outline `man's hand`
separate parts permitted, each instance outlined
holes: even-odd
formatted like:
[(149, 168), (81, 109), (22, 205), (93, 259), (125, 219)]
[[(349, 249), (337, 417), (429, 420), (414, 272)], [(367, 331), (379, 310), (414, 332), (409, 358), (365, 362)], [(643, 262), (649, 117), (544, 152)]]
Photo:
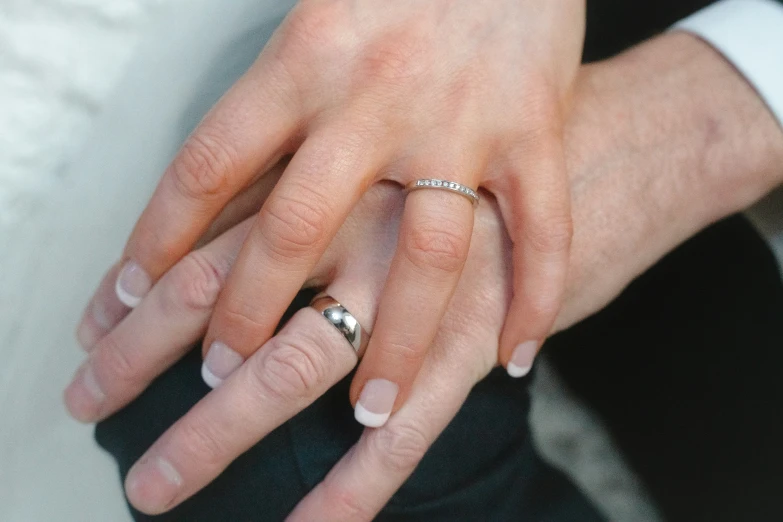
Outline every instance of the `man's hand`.
[(783, 182), (783, 131), (758, 95), (733, 66), (708, 44), (688, 33), (672, 32), (653, 39), (610, 60), (583, 67), (572, 115), (566, 130), (567, 161), (572, 181), (575, 231), (565, 305), (555, 326), (560, 331), (604, 307), (631, 281), (683, 241), (715, 221), (746, 208)]
[[(723, 58), (701, 41), (684, 34), (668, 34), (614, 59), (584, 68), (566, 134), (576, 226), (566, 305), (557, 322), (561, 329), (599, 310), (637, 275), (684, 239), (716, 219), (748, 205), (780, 181), (783, 156), (783, 134), (753, 91)], [(408, 402), (382, 429), (366, 430), (358, 444), (291, 515), (291, 520), (370, 520), (415, 468), (425, 451), (454, 415), (472, 386), (497, 363), (497, 340), (510, 299), (510, 251), (497, 208), (489, 200), (479, 208), (469, 262)], [(145, 512), (168, 510), (208, 483), (238, 455), (312, 401), (351, 370), (357, 360), (343, 338), (310, 308), (300, 311), (283, 331), (253, 356), (223, 386), (208, 395), (151, 447), (131, 472), (126, 486), (131, 503)], [(245, 222), (182, 261), (153, 288), (149, 298), (97, 345), (65, 395), (70, 409), (77, 418), (97, 421), (127, 403), (202, 335), (217, 294), (250, 225)], [(389, 264), (400, 215), (400, 193), (392, 187), (381, 185), (365, 197), (311, 277), (313, 286), (326, 287), (371, 331), (380, 288)], [(357, 245), (369, 253), (363, 260), (351, 255)]]

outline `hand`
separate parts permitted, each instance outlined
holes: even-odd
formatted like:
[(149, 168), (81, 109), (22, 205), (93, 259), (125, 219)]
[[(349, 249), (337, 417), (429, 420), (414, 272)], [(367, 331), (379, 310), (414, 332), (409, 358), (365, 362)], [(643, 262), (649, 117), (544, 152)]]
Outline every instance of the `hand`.
[[(169, 508), (202, 488), (239, 454), (317, 398), (352, 370), (358, 359), (347, 341), (312, 308), (300, 310), (287, 325), (221, 386), (206, 397), (164, 435), (140, 462), (127, 480), (128, 497), (140, 509), (154, 513)], [(247, 220), (183, 259), (155, 285), (147, 298), (91, 351), (89, 361), (79, 370), (76, 382), (66, 393), (67, 403), (77, 418), (92, 420), (106, 416), (137, 396), (153, 378), (185, 353), (202, 334), (218, 291), (253, 222)], [(509, 251), (496, 210), (488, 198), (478, 209), (473, 249), (464, 276), (434, 347), (424, 364), (422, 388), (431, 395), (430, 377), (438, 377), (436, 383), (448, 377), (449, 400), (442, 411), (428, 417), (441, 420), (433, 426), (432, 437), (450, 421), (474, 383), (496, 364), (497, 339), (508, 302), (509, 259), (499, 253)], [(310, 280), (346, 305), (370, 332), (385, 275), (391, 263), (395, 238), (403, 207), (403, 195), (396, 186), (384, 183), (373, 186), (354, 210)], [(458, 369), (439, 364), (446, 352), (463, 352)], [(420, 408), (420, 394), (394, 418), (406, 423), (406, 410)], [(386, 466), (399, 465), (403, 456), (392, 446)], [(411, 453), (405, 462), (413, 466), (419, 458)], [(367, 256), (353, 256), (356, 248), (368, 252)], [(396, 420), (386, 427), (393, 433), (398, 429)], [(406, 474), (407, 464), (392, 475)], [(174, 488), (165, 478), (175, 477)]]
[[(458, 1), (303, 0), (289, 15), (248, 73), (231, 89), (190, 138), (165, 174), (130, 238), (121, 263), (111, 271), (123, 303), (136, 306), (157, 280), (186, 255), (222, 210), (283, 156), (293, 154), (290, 164), (256, 217), (217, 304), (204, 339), (205, 352), (215, 346), (213, 358), (207, 355), (205, 376), (215, 385), (269, 339), (284, 310), (312, 272), (355, 204), (373, 183), (386, 179), (404, 185), (419, 178), (440, 178), (482, 188), (495, 196), (514, 245), (514, 299), (502, 338), (501, 360), (508, 363), (516, 346), (522, 347), (510, 370), (519, 376), (551, 329), (565, 289), (571, 231), (570, 201), (562, 147), (563, 118), (580, 62), (584, 31), (584, 0), (503, 0), (495, 2)], [(397, 248), (381, 298), (375, 333), (354, 379), (351, 394), (354, 405), (367, 382), (391, 381), (399, 388), (393, 409), (401, 407), (432, 343), (467, 258), (475, 214), (468, 198), (438, 190), (421, 190), (407, 196)], [(115, 311), (120, 305), (105, 295), (112, 281), (97, 294), (95, 308)]]
[[(667, 35), (616, 59), (584, 69), (567, 138), (576, 226), (568, 298), (557, 325), (562, 328), (601, 308), (637, 274), (694, 231), (760, 196), (782, 178), (783, 135), (753, 91), (720, 56), (696, 39), (685, 35)], [(499, 331), (508, 301), (509, 257), (497, 254), (508, 249), (498, 211), (487, 202), (478, 211), (473, 246), (465, 273), (409, 402), (383, 429), (366, 431), (357, 446), (299, 506), (292, 520), (367, 520), (385, 504), (456, 411), (473, 383), (494, 365), (493, 334)], [(155, 513), (172, 507), (204, 485), (241, 452), (314, 399), (351, 369), (355, 359), (344, 339), (311, 309), (305, 309), (221, 388), (204, 399), (153, 446), (128, 478), (128, 496), (139, 509)], [(96, 346), (66, 395), (71, 412), (87, 421), (102, 418), (129, 401), (201, 334), (222, 281), (250, 225), (248, 221), (182, 261), (155, 286), (148, 299)], [(373, 303), (391, 259), (390, 248), (401, 206), (400, 194), (390, 186), (378, 186), (363, 199), (316, 270), (315, 286), (326, 286), (370, 329)], [(365, 261), (343, 253), (356, 246), (374, 245)], [(477, 310), (483, 315), (467, 321), (462, 316)], [(705, 147), (713, 151), (710, 162), (703, 162)], [(671, 163), (672, 151), (681, 151), (677, 162)], [(743, 190), (726, 190), (740, 184)]]

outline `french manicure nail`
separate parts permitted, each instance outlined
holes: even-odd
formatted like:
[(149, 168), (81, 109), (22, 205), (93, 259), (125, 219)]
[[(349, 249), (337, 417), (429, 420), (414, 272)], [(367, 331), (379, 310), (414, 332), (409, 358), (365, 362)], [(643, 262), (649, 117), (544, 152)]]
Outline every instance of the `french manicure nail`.
[(223, 343), (219, 342), (213, 342), (210, 346), (201, 369), (202, 378), (206, 384), (212, 388), (216, 388), (238, 368), (245, 362), (243, 357)]
[(77, 340), (81, 346), (85, 351), (89, 351), (98, 341), (102, 334), (97, 327), (92, 324), (88, 318), (85, 318), (78, 327), (76, 333)]
[(76, 336), (79, 343), (85, 351), (89, 351), (116, 323), (111, 317), (103, 304), (100, 296), (96, 296), (89, 304), (77, 329)]
[(120, 270), (114, 268), (100, 285), (96, 293), (86, 308), (76, 333), (77, 339), (82, 347), (88, 352), (129, 313), (128, 307), (120, 301), (116, 291), (116, 286)]
[(117, 296), (122, 303), (131, 308), (135, 308), (141, 301), (151, 288), (152, 284), (151, 278), (141, 266), (133, 260), (129, 260), (123, 267), (120, 272), (117, 279), (115, 289)]
[(368, 427), (379, 427), (384, 425), (389, 418), (399, 390), (398, 385), (386, 379), (371, 379), (365, 384), (355, 408), (355, 419), (360, 423)]
[(155, 513), (163, 511), (173, 502), (183, 485), (184, 481), (175, 467), (167, 460), (161, 457), (144, 458), (133, 466), (126, 479), (126, 494), (135, 507), (139, 508), (146, 512)]
[(76, 376), (66, 389), (65, 394), (65, 401), (69, 411), (74, 418), (83, 422), (90, 422), (96, 419), (100, 412), (100, 407), (106, 397), (96, 378), (91, 364), (88, 362), (77, 372)]
[(93, 368), (88, 362), (82, 374), (82, 383), (84, 387), (90, 394), (97, 403), (101, 403), (105, 399), (105, 395), (98, 382), (97, 382)]
[(510, 376), (516, 378), (520, 378), (526, 376), (532, 369), (534, 359), (537, 353), (539, 344), (537, 341), (528, 341), (519, 344), (515, 349), (507, 366), (507, 371)]
[[(89, 312), (98, 327), (107, 331), (113, 328), (121, 317), (124, 315), (121, 310), (108, 310), (102, 299), (96, 296), (89, 308)], [(118, 308), (118, 306), (114, 306), (113, 308)]]

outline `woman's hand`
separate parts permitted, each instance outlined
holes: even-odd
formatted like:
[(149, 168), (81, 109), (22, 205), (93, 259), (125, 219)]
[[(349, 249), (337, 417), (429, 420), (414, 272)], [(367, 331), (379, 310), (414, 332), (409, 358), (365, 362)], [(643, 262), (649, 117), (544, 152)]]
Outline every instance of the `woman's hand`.
[[(511, 248), (497, 204), (487, 197), (477, 210), (470, 254), (462, 277), (406, 405), (383, 427), (365, 431), (358, 444), (292, 514), (292, 520), (371, 520), (414, 469), (429, 446), (456, 414), (471, 388), (497, 363), (497, 339), (510, 303)], [(233, 459), (318, 398), (357, 364), (356, 356), (344, 338), (315, 311), (307, 307), (296, 314), (282, 331), (245, 362), (223, 385), (203, 399), (161, 437), (135, 465), (126, 482), (127, 495), (134, 507), (155, 514), (173, 508), (214, 479)], [(218, 296), (253, 223), (249, 218), (185, 257), (157, 282), (143, 301), (123, 321), (113, 316), (109, 333), (91, 343), (89, 359), (80, 369), (66, 392), (66, 402), (73, 416), (84, 421), (102, 420), (130, 402), (182, 355), (204, 334)], [(405, 200), (393, 184), (377, 184), (370, 189), (353, 211), (309, 279), (307, 285), (324, 289), (345, 305), (368, 331), (375, 332), (374, 320), (386, 275), (393, 261), (393, 252)], [(572, 274), (593, 274), (603, 260), (603, 251), (622, 252), (618, 245), (593, 242), (604, 221), (593, 219), (606, 194), (594, 187), (605, 180), (601, 167), (594, 170), (574, 169), (578, 195), (576, 213), (583, 221), (574, 243), (580, 265)], [(621, 287), (613, 277), (626, 273), (617, 268), (603, 280), (596, 277), (570, 283), (573, 292), (602, 299)], [(592, 119), (572, 141), (577, 150), (615, 150), (598, 144), (597, 139), (608, 134)], [(252, 206), (234, 205), (226, 223), (256, 211)], [(559, 322), (561, 327), (582, 317), (572, 312)], [(630, 219), (615, 206), (617, 221), (627, 226)], [(97, 333), (93, 314), (88, 314), (86, 328)], [(103, 282), (102, 291), (111, 293), (111, 278)], [(268, 174), (274, 180), (282, 174), (279, 167)], [(608, 234), (601, 236), (607, 243), (616, 236)], [(603, 301), (592, 301), (597, 308)]]
[[(501, 339), (501, 359), (515, 376), (525, 373), (543, 339), (549, 334), (561, 302), (566, 281), (571, 230), (570, 199), (562, 147), (563, 119), (580, 61), (584, 29), (584, 0), (502, 0), (488, 3), (471, 0), (303, 0), (289, 15), (248, 73), (231, 89), (195, 131), (170, 166), (131, 235), (120, 263), (113, 271), (118, 295), (126, 305), (137, 306), (159, 278), (184, 258), (221, 212), (283, 156), (294, 154), (289, 166), (254, 220), (216, 306), (205, 337), (206, 377), (215, 385), (269, 340), (284, 310), (308, 278), (353, 208), (373, 183), (387, 179), (403, 185), (420, 178), (436, 178), (482, 188), (494, 195), (513, 244), (514, 297)], [(354, 380), (350, 396), (355, 405), (367, 382), (392, 381), (398, 388), (394, 410), (404, 402), (436, 334), (467, 259), (474, 219), (472, 203), (460, 194), (422, 189), (407, 196), (394, 258), (384, 285), (374, 334)], [(123, 311), (106, 302), (106, 284), (97, 296), (97, 309)], [(354, 258), (369, 254), (363, 249), (352, 249)]]

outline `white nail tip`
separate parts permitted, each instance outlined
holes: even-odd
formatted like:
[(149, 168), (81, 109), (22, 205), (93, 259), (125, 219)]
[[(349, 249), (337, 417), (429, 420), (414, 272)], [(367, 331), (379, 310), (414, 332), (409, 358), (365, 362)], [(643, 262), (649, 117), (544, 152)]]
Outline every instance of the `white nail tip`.
[(101, 402), (105, 399), (105, 395), (97, 381), (92, 366), (87, 365), (83, 373), (82, 380), (84, 388), (88, 391), (95, 401)]
[(173, 465), (166, 460), (159, 457), (156, 459), (156, 463), (161, 473), (167, 482), (176, 486), (180, 486), (183, 484), (183, 480), (179, 472), (175, 469)]
[(118, 279), (115, 285), (115, 292), (118, 298), (122, 303), (131, 308), (134, 308), (139, 305), (142, 299), (129, 293), (121, 287), (119, 279)]
[(355, 410), (355, 419), (360, 423), (368, 427), (372, 427), (374, 428), (383, 426), (386, 423), (390, 416), (390, 412), (386, 413), (375, 413), (370, 411), (363, 407), (361, 403), (357, 403)]
[(507, 367), (507, 371), (510, 376), (514, 378), (520, 378), (525, 376), (530, 373), (532, 368), (528, 366), (529, 367), (523, 367), (516, 365), (510, 362)]
[(201, 371), (201, 375), (204, 382), (213, 389), (216, 388), (222, 384), (223, 380), (215, 375), (209, 370), (205, 364), (202, 364)]

